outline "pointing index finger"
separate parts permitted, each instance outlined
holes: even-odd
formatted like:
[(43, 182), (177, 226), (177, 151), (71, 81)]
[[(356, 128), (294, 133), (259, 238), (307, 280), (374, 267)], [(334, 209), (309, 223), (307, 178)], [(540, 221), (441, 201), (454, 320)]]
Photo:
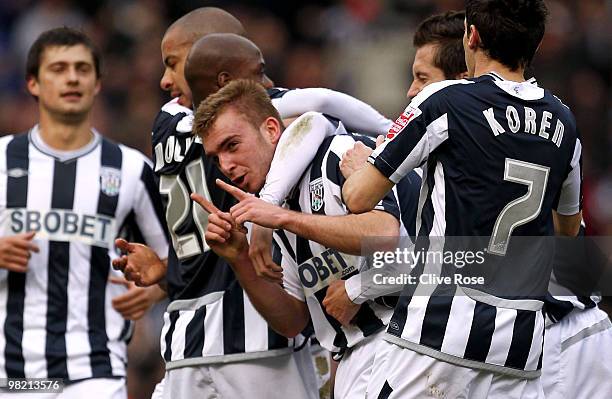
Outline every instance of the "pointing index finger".
[(239, 201), (241, 201), (246, 198), (250, 196), (248, 194), (239, 188), (228, 184), (220, 179), (216, 179), (216, 184), (222, 189), (230, 194)]
[(194, 201), (200, 205), (206, 211), (211, 214), (217, 213), (221, 213), (221, 211), (211, 202), (207, 200), (201, 195), (196, 193), (192, 193), (190, 197)]

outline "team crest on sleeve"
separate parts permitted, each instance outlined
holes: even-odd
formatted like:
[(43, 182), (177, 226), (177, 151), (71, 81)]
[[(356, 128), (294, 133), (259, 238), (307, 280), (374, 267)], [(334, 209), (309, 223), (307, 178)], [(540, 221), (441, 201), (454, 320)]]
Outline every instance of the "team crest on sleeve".
[(406, 127), (410, 121), (419, 116), (421, 113), (420, 109), (410, 106), (408, 106), (404, 111), (395, 121), (389, 130), (386, 136), (387, 139), (392, 139)]
[(312, 211), (317, 212), (323, 207), (324, 201), (323, 197), (324, 193), (323, 179), (320, 177), (313, 181), (309, 183), (309, 187), (311, 203), (311, 207)]
[(118, 169), (110, 167), (101, 167), (100, 174), (100, 188), (102, 192), (108, 196), (117, 196), (119, 193), (121, 185), (121, 171)]

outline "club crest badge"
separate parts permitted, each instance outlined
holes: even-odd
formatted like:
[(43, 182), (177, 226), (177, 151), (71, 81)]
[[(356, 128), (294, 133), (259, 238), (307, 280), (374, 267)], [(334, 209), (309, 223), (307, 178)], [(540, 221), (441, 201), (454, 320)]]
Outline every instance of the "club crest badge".
[(108, 196), (117, 196), (119, 193), (121, 185), (121, 172), (119, 169), (108, 167), (102, 167), (100, 171), (100, 187), (102, 192)]
[(312, 211), (317, 212), (323, 207), (324, 201), (323, 197), (324, 193), (323, 180), (321, 177), (309, 183), (309, 187), (311, 203), (311, 207)]

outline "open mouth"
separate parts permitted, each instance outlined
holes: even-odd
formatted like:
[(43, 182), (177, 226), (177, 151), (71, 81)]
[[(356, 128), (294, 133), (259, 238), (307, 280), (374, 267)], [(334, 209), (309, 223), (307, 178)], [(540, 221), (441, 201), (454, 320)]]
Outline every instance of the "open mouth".
[(72, 100), (77, 100), (81, 98), (82, 97), (82, 93), (74, 91), (70, 91), (72, 92), (66, 92), (61, 94), (61, 97), (65, 99)]
[(241, 187), (245, 180), (245, 176), (247, 175), (242, 175), (244, 176), (241, 176), (232, 180), (232, 181), (236, 186)]

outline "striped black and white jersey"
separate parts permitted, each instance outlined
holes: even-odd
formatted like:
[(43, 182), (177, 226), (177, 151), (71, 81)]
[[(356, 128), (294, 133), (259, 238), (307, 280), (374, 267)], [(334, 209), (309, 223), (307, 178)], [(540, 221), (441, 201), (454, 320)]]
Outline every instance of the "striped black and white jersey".
[[(552, 209), (563, 215), (577, 214), (581, 208), (581, 146), (574, 119), (569, 109), (550, 93), (528, 82), (520, 83), (502, 80), (495, 72), (473, 79), (442, 82), (430, 85), (413, 100), (389, 131), (386, 142), (373, 153), (369, 161), (394, 183), (415, 167), (423, 165), (424, 172), (417, 224), (418, 239), (427, 251), (430, 241), (440, 243), (434, 250), (442, 250), (451, 237), (484, 237), (486, 265), (503, 265), (510, 255), (521, 260), (496, 269), (498, 276), (517, 296), (499, 294), (492, 285), (480, 290), (452, 284), (407, 285), (389, 325), (387, 340), (438, 359), (468, 367), (486, 369), (526, 378), (538, 377), (541, 365), (544, 319), (541, 309), (552, 266), (550, 253), (538, 252), (524, 243), (520, 250), (511, 238), (519, 236), (549, 236), (553, 234)], [(412, 270), (415, 275), (441, 274), (439, 265), (421, 262)], [(525, 249), (529, 257), (516, 253)]]
[(227, 181), (211, 159), (205, 158), (201, 141), (191, 134), (193, 111), (180, 105), (176, 99), (164, 105), (156, 119), (153, 131), (154, 163), (164, 204), (166, 221), (172, 238), (172, 246), (169, 251), (167, 276), (169, 297), (171, 301), (164, 316), (164, 324), (160, 339), (161, 353), (168, 369), (201, 364), (224, 362), (274, 356), (292, 352), (294, 340), (285, 338), (273, 331), (255, 309), (239, 284), (230, 266), (209, 248), (203, 238), (207, 224), (208, 214), (200, 207), (192, 203), (189, 196), (193, 191), (202, 194), (222, 210), (228, 210), (236, 201), (214, 183), (217, 178)]
[[(189, 194), (196, 191), (210, 200), (220, 209), (225, 211), (235, 204), (235, 199), (215, 185), (216, 178), (228, 181), (210, 159), (205, 158), (200, 140), (191, 134), (193, 111), (182, 106), (174, 99), (163, 106), (155, 121), (153, 129), (153, 147), (155, 172), (159, 179), (159, 188), (164, 201), (165, 213), (173, 244), (168, 257), (168, 291), (171, 302), (166, 313), (161, 339), (161, 350), (168, 369), (190, 365), (231, 361), (278, 355), (292, 350), (294, 340), (285, 338), (271, 330), (254, 308), (237, 281), (231, 267), (210, 250), (203, 239), (207, 223), (207, 214), (200, 206), (193, 206)], [(282, 117), (294, 117), (308, 111), (325, 112), (340, 119), (355, 120), (354, 127), (366, 130), (371, 133), (379, 133), (391, 123), (371, 107), (349, 96), (326, 89), (272, 89), (267, 91)]]
[(162, 214), (161, 200), (156, 189), (153, 172), (148, 160), (141, 153), (103, 138), (96, 131), (92, 142), (80, 150), (69, 152), (55, 151), (42, 142), (37, 126), (28, 133), (0, 138), (0, 235), (5, 236), (35, 231), (34, 243), (40, 248), (40, 252), (31, 254), (26, 274), (0, 269), (0, 378), (46, 377), (61, 378), (70, 381), (92, 378), (126, 376), (126, 340), (131, 333), (131, 325), (112, 308), (111, 299), (126, 291), (125, 286), (108, 283), (111, 275), (122, 276), (111, 268), (111, 260), (117, 257), (114, 241), (123, 225), (133, 220), (149, 246), (161, 256), (167, 254), (168, 244)]
[[(287, 231), (275, 231), (276, 244), (281, 248), (284, 285), (285, 290), (300, 301), (306, 302), (314, 328), (316, 337), (323, 347), (334, 353), (341, 353), (367, 337), (383, 329), (387, 324), (392, 312), (390, 307), (383, 305), (383, 301), (368, 300), (362, 304), (351, 326), (343, 326), (331, 316), (327, 314), (321, 304), (326, 295), (329, 284), (339, 279), (361, 278), (357, 275), (365, 267), (365, 257), (346, 254), (332, 248), (328, 248), (316, 242), (305, 239)], [(355, 145), (356, 139), (353, 135), (345, 134), (331, 137), (324, 140), (312, 163), (287, 199), (286, 205), (289, 209), (308, 214), (335, 216), (345, 215), (349, 212), (342, 200), (341, 192), (345, 179), (341, 173), (339, 163), (344, 153)], [(399, 208), (394, 193), (390, 192), (375, 208), (387, 212), (400, 219)], [(338, 130), (344, 129), (340, 123)]]

